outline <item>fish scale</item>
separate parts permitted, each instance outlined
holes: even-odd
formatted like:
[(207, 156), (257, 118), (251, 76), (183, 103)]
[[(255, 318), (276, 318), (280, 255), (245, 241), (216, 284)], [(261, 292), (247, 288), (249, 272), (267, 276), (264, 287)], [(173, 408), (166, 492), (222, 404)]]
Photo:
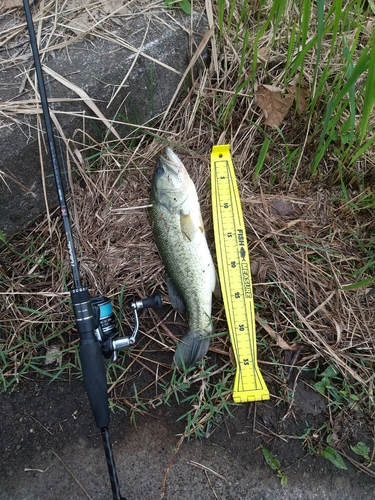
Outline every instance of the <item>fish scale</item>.
[[(156, 206), (151, 209), (154, 228), (155, 239), (158, 241), (158, 248), (161, 255), (167, 273), (171, 279), (177, 291), (182, 298), (189, 315), (189, 328), (193, 330), (199, 330), (202, 324), (206, 324), (206, 331), (211, 329), (211, 320), (208, 321), (207, 314), (204, 307), (199, 306), (202, 301), (201, 287), (205, 285), (202, 276), (206, 270), (201, 266), (201, 262), (199, 258), (199, 251), (191, 248), (190, 242), (184, 240), (180, 234), (180, 216), (177, 212), (173, 214), (165, 208), (161, 206)], [(189, 262), (188, 266), (185, 264)]]

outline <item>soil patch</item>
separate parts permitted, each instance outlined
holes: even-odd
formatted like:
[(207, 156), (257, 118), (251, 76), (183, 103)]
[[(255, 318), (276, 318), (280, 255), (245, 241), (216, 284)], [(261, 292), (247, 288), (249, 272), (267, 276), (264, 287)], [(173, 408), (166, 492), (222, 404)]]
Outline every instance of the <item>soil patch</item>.
[[(131, 426), (127, 413), (117, 410), (112, 414), (111, 435), (123, 494), (128, 500), (161, 498), (166, 470), (170, 470), (165, 482), (164, 499), (192, 500), (192, 498), (234, 500), (279, 498), (278, 499), (354, 499), (374, 498), (374, 479), (357, 471), (348, 463), (348, 470), (339, 470), (322, 457), (313, 455), (301, 447), (301, 440), (295, 438), (306, 424), (317, 424), (321, 414), (321, 400), (316, 400), (316, 394), (301, 381), (297, 399), (298, 422), (289, 416), (281, 422), (286, 409), (272, 401), (233, 407), (233, 418), (226, 417), (207, 439), (185, 441), (174, 455), (174, 451), (185, 423), (175, 421), (184, 411), (183, 405), (160, 406), (148, 414), (137, 417), (138, 428)], [(82, 382), (60, 383), (48, 383), (36, 380), (22, 385), (15, 391), (1, 395), (2, 414), (8, 416), (1, 427), (1, 441), (4, 449), (0, 459), (1, 475), (0, 499), (8, 500), (93, 499), (109, 499), (111, 494), (100, 433), (95, 426)], [(276, 474), (265, 462), (259, 445), (266, 447), (280, 462), (289, 482), (283, 488)]]

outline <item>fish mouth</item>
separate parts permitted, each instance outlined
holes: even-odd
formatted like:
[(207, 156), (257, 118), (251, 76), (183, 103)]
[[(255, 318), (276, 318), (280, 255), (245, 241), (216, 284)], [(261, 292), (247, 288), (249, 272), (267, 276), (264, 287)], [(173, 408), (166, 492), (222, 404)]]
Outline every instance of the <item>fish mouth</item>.
[(164, 156), (160, 156), (160, 160), (165, 167), (173, 173), (178, 176), (184, 173), (186, 170), (183, 164), (177, 155), (173, 152), (171, 148), (167, 147), (165, 150), (165, 154), (166, 158)]
[(190, 178), (184, 165), (177, 155), (168, 146), (165, 150), (165, 156), (160, 155), (158, 161), (155, 171), (156, 179), (160, 179), (165, 188), (168, 184), (169, 186), (168, 190), (172, 190), (178, 192), (185, 192), (188, 188)]

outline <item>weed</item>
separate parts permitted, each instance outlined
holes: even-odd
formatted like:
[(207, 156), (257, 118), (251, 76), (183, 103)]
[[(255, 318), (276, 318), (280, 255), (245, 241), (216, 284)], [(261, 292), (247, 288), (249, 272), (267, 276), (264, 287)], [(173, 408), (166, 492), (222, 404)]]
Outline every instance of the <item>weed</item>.
[(337, 450), (336, 450), (330, 446), (326, 446), (325, 448), (320, 451), (321, 456), (326, 459), (330, 461), (333, 465), (339, 469), (342, 469), (347, 470), (347, 468), (343, 459)]
[(137, 427), (137, 423), (136, 419), (137, 415), (141, 415), (147, 413), (148, 409), (146, 404), (139, 399), (136, 384), (133, 384), (134, 396), (136, 403), (132, 408), (130, 414), (130, 420), (135, 427)]
[(335, 409), (339, 408), (348, 407), (354, 409), (361, 396), (354, 393), (354, 386), (348, 385), (346, 384), (337, 368), (329, 366), (320, 374), (321, 380), (314, 384), (315, 389), (321, 394), (326, 395), (330, 401), (330, 405), (335, 407)]
[(180, 7), (186, 14), (191, 14), (191, 4), (189, 0), (165, 0), (164, 5), (170, 8), (176, 6)]
[(287, 485), (287, 477), (285, 474), (279, 461), (268, 449), (261, 445), (261, 450), (264, 458), (266, 462), (272, 470), (276, 471), (277, 475), (280, 479), (281, 486), (283, 486), (283, 487)]
[(364, 443), (360, 441), (355, 445), (351, 445), (350, 447), (353, 452), (358, 455), (362, 457), (368, 463), (370, 463), (370, 448)]
[[(232, 415), (230, 407), (235, 405), (229, 401), (231, 396), (231, 385), (233, 377), (233, 368), (223, 367), (218, 370), (216, 366), (205, 368), (203, 362), (201, 367), (198, 371), (193, 367), (189, 369), (184, 373), (180, 374), (174, 369), (171, 380), (167, 385), (161, 384), (162, 389), (165, 391), (162, 400), (164, 404), (170, 404), (170, 397), (173, 395), (177, 403), (182, 405), (188, 404), (189, 410), (177, 419), (186, 422), (185, 434), (188, 439), (195, 437), (208, 437), (215, 427), (221, 424), (226, 417)], [(193, 389), (192, 394), (186, 394)], [(218, 373), (222, 376), (217, 377)]]

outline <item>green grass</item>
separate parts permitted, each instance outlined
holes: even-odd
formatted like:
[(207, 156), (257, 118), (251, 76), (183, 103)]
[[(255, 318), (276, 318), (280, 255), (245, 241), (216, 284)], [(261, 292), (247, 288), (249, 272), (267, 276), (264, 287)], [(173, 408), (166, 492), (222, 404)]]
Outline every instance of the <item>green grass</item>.
[[(66, 269), (63, 273), (61, 261), (56, 260), (56, 256), (51, 247), (51, 239), (42, 232), (34, 235), (25, 242), (17, 240), (6, 245), (7, 258), (3, 264), (0, 279), (2, 298), (1, 306), (2, 312), (0, 349), (1, 369), (1, 392), (9, 390), (13, 385), (27, 378), (32, 373), (40, 375), (51, 381), (60, 378), (66, 379), (72, 368), (78, 373), (78, 368), (73, 356), (74, 347), (66, 344), (73, 325), (69, 299), (62, 294), (49, 292), (48, 285), (41, 287), (42, 282), (50, 283), (51, 272), (56, 272), (60, 283), (65, 287)], [(57, 348), (54, 356), (48, 353), (51, 346)], [(66, 312), (64, 320), (60, 314), (61, 310)], [(42, 296), (38, 296), (41, 290)]]
[[(225, 44), (225, 37), (234, 38), (233, 44), (237, 51), (239, 60), (234, 92), (230, 99), (221, 103), (217, 121), (224, 129), (234, 120), (240, 93), (252, 93), (255, 84), (260, 78), (258, 51), (260, 44), (269, 46), (271, 53), (279, 53), (277, 71), (266, 64), (263, 69), (265, 83), (273, 85), (275, 80), (280, 81), (286, 86), (296, 74), (306, 73), (310, 78), (310, 96), (305, 114), (312, 130), (307, 130), (314, 142), (309, 147), (310, 175), (327, 179), (323, 161), (333, 147), (336, 158), (336, 171), (330, 172), (331, 182), (338, 176), (345, 197), (347, 198), (347, 177), (356, 178), (356, 186), (360, 180), (351, 172), (357, 159), (370, 149), (374, 141), (373, 134), (374, 126), (371, 115), (375, 100), (375, 52), (374, 33), (366, 33), (366, 21), (370, 13), (359, 0), (329, 2), (298, 1), (269, 2), (261, 1), (257, 13), (257, 26), (249, 22), (249, 17), (254, 16), (251, 4), (243, 2), (242, 7), (236, 7), (235, 2), (218, 2), (218, 17), (219, 39)], [(296, 151), (293, 159), (287, 147), (282, 159), (289, 162), (289, 175), (296, 169), (304, 150), (300, 147)], [(256, 168), (256, 177), (261, 171), (261, 157)], [(282, 142), (285, 138), (280, 133)]]

